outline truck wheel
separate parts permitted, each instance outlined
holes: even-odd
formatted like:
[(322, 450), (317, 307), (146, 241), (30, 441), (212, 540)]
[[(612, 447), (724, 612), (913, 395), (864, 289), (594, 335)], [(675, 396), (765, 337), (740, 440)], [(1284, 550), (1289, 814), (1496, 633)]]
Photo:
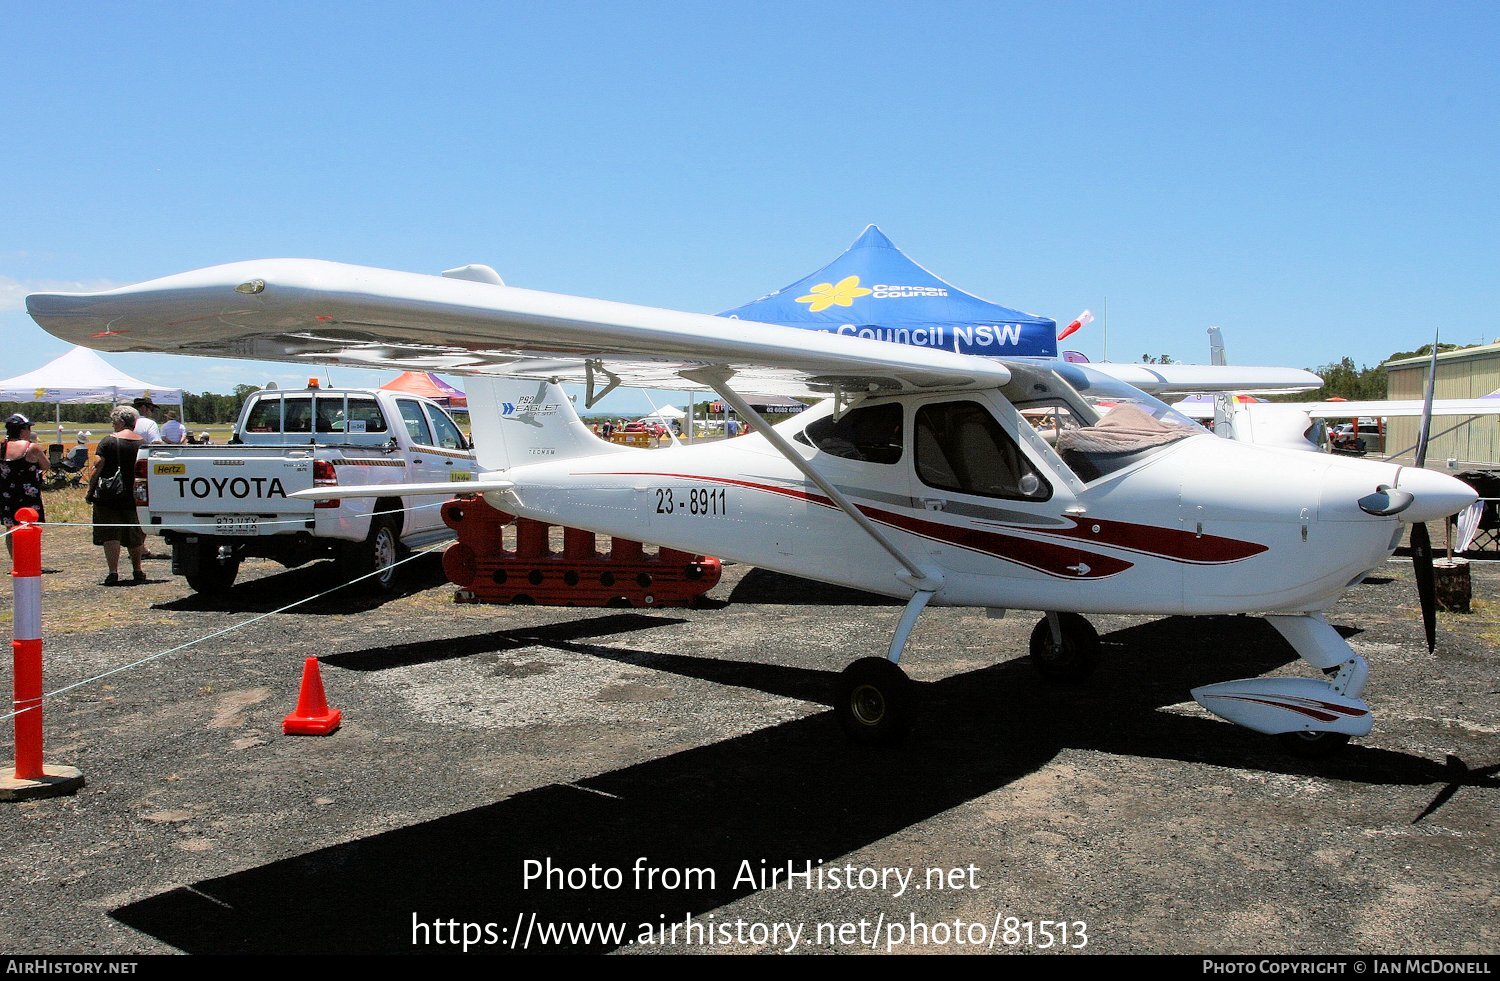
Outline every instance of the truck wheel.
[(221, 559), (219, 545), (213, 542), (199, 543), (196, 565), (196, 571), (185, 576), (190, 587), (196, 593), (210, 596), (222, 594), (231, 588), (236, 579), (241, 560), (237, 557)]
[(340, 567), (347, 580), (359, 579), (358, 586), (367, 592), (383, 596), (396, 590), (399, 569), (395, 565), (399, 556), (400, 544), (398, 526), (387, 516), (373, 519), (365, 541), (351, 545), (341, 558)]

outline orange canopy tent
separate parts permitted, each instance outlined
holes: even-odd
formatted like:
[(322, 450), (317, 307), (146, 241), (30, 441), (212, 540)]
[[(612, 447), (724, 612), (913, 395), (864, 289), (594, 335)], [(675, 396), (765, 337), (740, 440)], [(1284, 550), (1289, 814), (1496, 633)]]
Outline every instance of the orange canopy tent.
[(398, 391), (432, 399), (447, 408), (467, 408), (467, 401), (465, 393), (444, 382), (431, 372), (411, 371), (404, 371), (393, 380), (382, 386), (382, 390)]

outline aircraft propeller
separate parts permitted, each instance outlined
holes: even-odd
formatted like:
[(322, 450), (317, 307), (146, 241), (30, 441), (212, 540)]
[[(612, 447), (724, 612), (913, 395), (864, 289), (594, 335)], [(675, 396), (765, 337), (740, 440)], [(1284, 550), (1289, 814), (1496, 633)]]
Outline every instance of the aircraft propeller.
[[(1414, 522), (1411, 528), (1410, 545), (1425, 634), (1430, 654), (1435, 650), (1436, 605), (1436, 592), (1431, 541), (1425, 522)], [(1438, 340), (1435, 334), (1416, 449), (1415, 466), (1419, 469), (1424, 467), (1430, 435), (1437, 364)]]

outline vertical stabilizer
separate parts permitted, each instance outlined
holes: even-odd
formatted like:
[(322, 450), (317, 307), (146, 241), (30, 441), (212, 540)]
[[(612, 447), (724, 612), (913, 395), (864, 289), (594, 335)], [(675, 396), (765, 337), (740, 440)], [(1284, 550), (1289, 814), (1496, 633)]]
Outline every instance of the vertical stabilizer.
[(570, 399), (559, 384), (544, 381), (473, 376), (465, 380), (477, 459), (483, 471), (492, 472), (507, 470), (515, 466), (615, 452), (630, 452), (630, 448), (603, 442), (579, 418)]

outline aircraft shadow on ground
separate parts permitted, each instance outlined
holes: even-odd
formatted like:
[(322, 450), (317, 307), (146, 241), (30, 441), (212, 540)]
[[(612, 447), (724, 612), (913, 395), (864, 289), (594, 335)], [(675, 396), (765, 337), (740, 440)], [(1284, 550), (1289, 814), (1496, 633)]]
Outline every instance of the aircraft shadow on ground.
[[(922, 707), (910, 739), (898, 748), (879, 750), (850, 745), (828, 711), (599, 775), (575, 784), (546, 786), (441, 818), (168, 891), (113, 911), (115, 919), (177, 948), (194, 953), (301, 953), (454, 951), (412, 945), (414, 920), (492, 922), (503, 945), (521, 917), (542, 922), (624, 923), (632, 939), (642, 923), (680, 922), (687, 913), (699, 918), (759, 888), (735, 878), (743, 861), (755, 869), (836, 859), (1009, 784), (1040, 768), (1068, 748), (1382, 784), (1451, 783), (1458, 769), (1406, 754), (1356, 747), (1334, 760), (1311, 763), (1283, 756), (1271, 740), (1215, 720), (1157, 710), (1183, 700), (1194, 685), (1263, 673), (1291, 661), (1291, 651), (1262, 621), (1239, 618), (1171, 618), (1105, 635), (1105, 664), (1091, 685), (1066, 691), (1044, 684), (1023, 658), (919, 686)], [(822, 701), (835, 673), (602, 647), (557, 638), (551, 642), (564, 649), (762, 691)], [(623, 888), (524, 889), (523, 861), (548, 859), (558, 868), (620, 869)], [(637, 888), (631, 872), (638, 858), (655, 868), (714, 870), (687, 889)], [(621, 944), (596, 937), (549, 950), (609, 950)]]
[(736, 605), (757, 604), (839, 606), (905, 606), (905, 601), (856, 589), (824, 583), (759, 568), (755, 568), (746, 574), (730, 593), (727, 603)]
[(417, 558), (401, 566), (396, 590), (388, 594), (375, 595), (363, 589), (361, 582), (335, 589), (338, 583), (332, 562), (319, 561), (258, 578), (239, 582), (228, 591), (217, 595), (193, 594), (165, 603), (155, 604), (155, 609), (204, 612), (209, 611), (252, 613), (275, 611), (288, 604), (332, 590), (325, 595), (285, 611), (289, 613), (313, 615), (338, 615), (374, 610), (388, 602), (449, 583), (441, 570), (441, 557), (435, 554)]
[(466, 637), (450, 638), (437, 643), (430, 640), (337, 653), (319, 658), (323, 664), (355, 671), (376, 671), (455, 659), (473, 655), (538, 646), (564, 647), (568, 642), (590, 637), (605, 636), (684, 623), (682, 619), (631, 613), (616, 613), (546, 625), (490, 632)]

